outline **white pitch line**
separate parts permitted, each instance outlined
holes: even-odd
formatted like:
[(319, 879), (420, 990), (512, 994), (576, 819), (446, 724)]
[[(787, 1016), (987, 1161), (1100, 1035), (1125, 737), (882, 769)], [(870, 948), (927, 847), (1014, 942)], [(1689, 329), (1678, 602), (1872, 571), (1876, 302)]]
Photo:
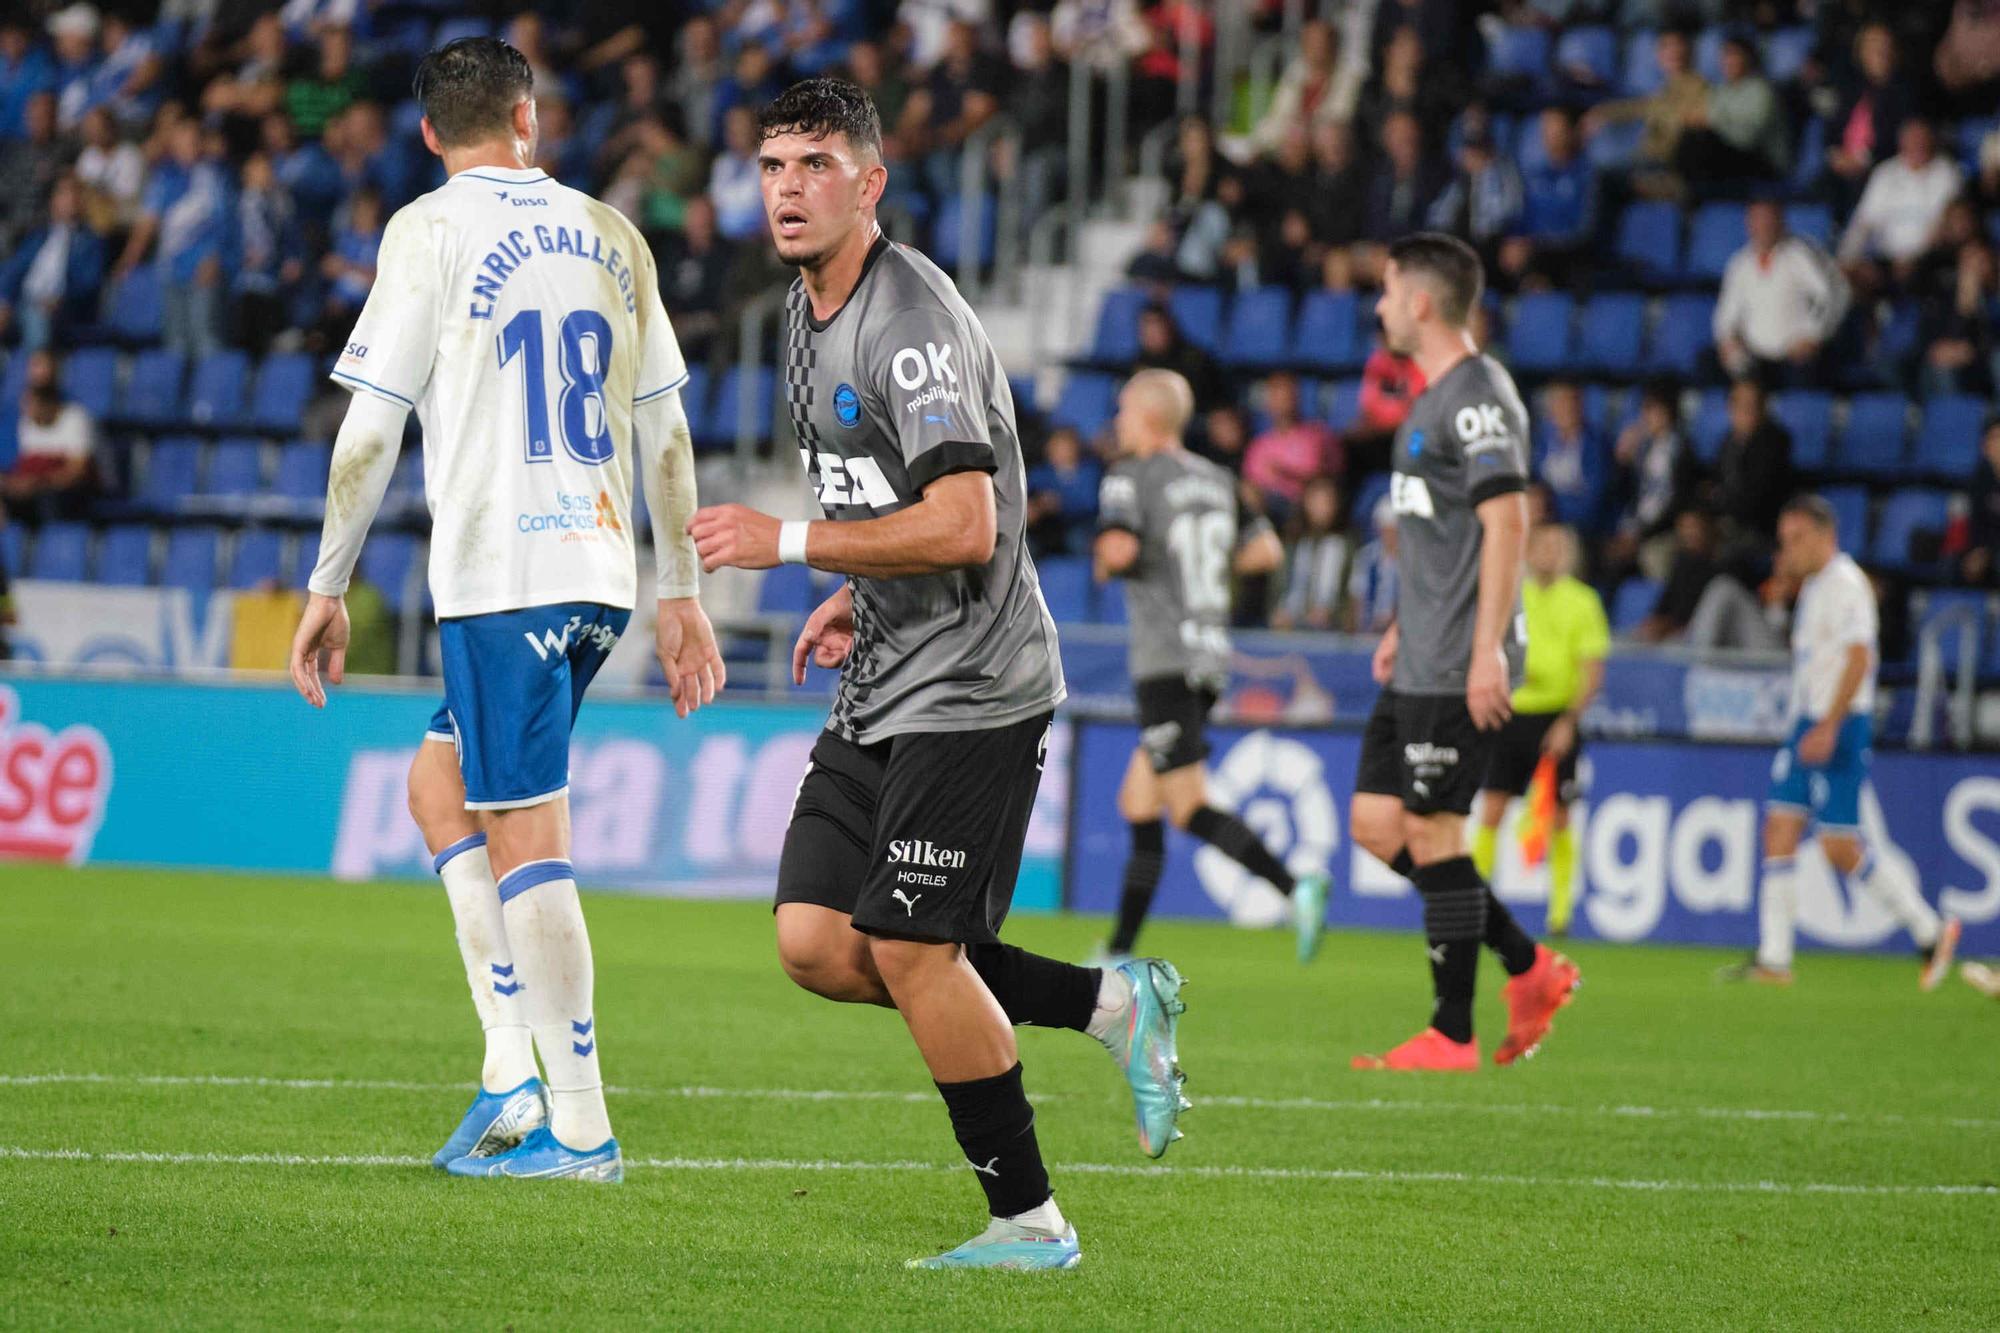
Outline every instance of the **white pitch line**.
[[(1812, 1110), (1692, 1106), (1680, 1107), (1625, 1104), (1496, 1103), (1377, 1098), (1349, 1099), (1203, 1094), (1193, 1094), (1200, 1107), (1268, 1111), (1431, 1113), (1506, 1116), (1570, 1115), (1627, 1119), (1686, 1118), (1753, 1122), (1945, 1127), (1981, 1131), (2000, 1130), (2000, 1119)], [(147, 1087), (259, 1088), (318, 1091), (470, 1092), (475, 1083), (212, 1075), (122, 1075), (58, 1072), (41, 1074), (0, 1075), (0, 1088), (69, 1084)], [(618, 1096), (703, 1100), (741, 1100), (931, 1104), (936, 1099), (931, 1092), (851, 1089), (731, 1088), (692, 1085), (653, 1088), (609, 1085), (606, 1092)], [(1037, 1093), (1036, 1102), (1065, 1099), (1065, 1093)]]
[[(2000, 1186), (1979, 1184), (1881, 1184), (1841, 1182), (1713, 1181), (1605, 1177), (1552, 1177), (1464, 1172), (1200, 1165), (1183, 1167), (1098, 1163), (1060, 1163), (1056, 1172), (1126, 1177), (1275, 1180), (1324, 1183), (1489, 1185), (1534, 1188), (1583, 1188), (1615, 1191), (1883, 1197), (2000, 1197)], [(183, 1166), (384, 1167), (415, 1168), (429, 1167), (429, 1159), (414, 1156), (184, 1153), (62, 1148), (44, 1149), (0, 1145), (0, 1159)], [(963, 1164), (910, 1160), (768, 1159), (738, 1158), (629, 1158), (625, 1165), (646, 1170), (693, 1172), (767, 1171), (784, 1172), (894, 1172), (945, 1173), (963, 1170)]]

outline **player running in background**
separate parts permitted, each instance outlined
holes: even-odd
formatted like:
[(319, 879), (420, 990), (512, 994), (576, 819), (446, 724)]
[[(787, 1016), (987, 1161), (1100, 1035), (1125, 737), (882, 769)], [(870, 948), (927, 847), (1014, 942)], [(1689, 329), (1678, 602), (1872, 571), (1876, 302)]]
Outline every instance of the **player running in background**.
[(1492, 882), (1497, 858), (1497, 833), (1510, 798), (1526, 795), (1545, 758), (1553, 758), (1554, 801), (1546, 834), (1550, 883), (1546, 929), (1555, 936), (1566, 935), (1574, 904), (1575, 843), (1568, 813), (1575, 800), (1581, 721), (1601, 686), (1611, 635), (1601, 599), (1591, 587), (1574, 576), (1578, 553), (1574, 531), (1552, 521), (1536, 527), (1528, 536), (1526, 577), (1521, 590), (1527, 645), (1524, 680), (1511, 699), (1512, 713), (1493, 743), (1480, 798), (1479, 821), (1472, 838), (1472, 858), (1483, 879)]
[(1317, 871), (1298, 879), (1237, 816), (1209, 804), (1203, 761), (1210, 752), (1205, 733), (1208, 716), (1227, 684), (1231, 647), (1228, 629), (1232, 574), (1265, 574), (1282, 563), (1283, 550), (1269, 523), (1258, 516), (1246, 522), (1230, 474), (1185, 450), (1181, 438), (1195, 406), (1189, 382), (1173, 371), (1142, 370), (1122, 388), (1114, 426), (1121, 457), (1101, 485), (1099, 531), (1093, 552), (1097, 576), (1125, 578), (1130, 615), (1129, 662), (1142, 732), (1119, 793), (1119, 809), (1132, 831), (1115, 930), (1104, 950), (1108, 961), (1130, 957), (1165, 867), (1164, 815), (1291, 897), (1301, 963), (1312, 959), (1324, 930), (1327, 879)]
[(657, 651), (681, 715), (709, 700), (724, 677), (712, 630), (697, 601), (697, 559), (683, 527), (696, 502), (690, 434), (677, 391), (687, 377), (645, 241), (621, 215), (533, 167), (536, 124), (530, 66), (518, 50), (491, 38), (467, 38), (428, 54), (416, 75), (426, 143), (450, 173), (445, 184), (399, 211), (385, 229), (374, 287), (332, 377), (352, 394), (333, 452), (322, 545), (292, 652), (292, 678), (312, 705), (325, 706), (320, 657), (329, 682), (340, 683), (349, 625), (341, 598), (395, 465), (408, 411), (414, 406), (422, 429), (431, 531), (429, 581), (439, 620), (445, 698), (410, 770), (410, 804), (446, 889), (486, 1046), (480, 1093), (435, 1161), (454, 1174), (620, 1180), (623, 1162), (603, 1104), (590, 947), (569, 857), (568, 736), (585, 690), (627, 622), (637, 594), (631, 515), (635, 466), (651, 509), (658, 566)]
[(794, 651), (795, 678), (803, 683), (807, 661), (844, 669), (830, 716), (801, 783), (781, 859), (774, 909), (780, 960), (796, 984), (832, 1000), (896, 1007), (928, 1066), (994, 1219), (982, 1235), (918, 1267), (1065, 1268), (1079, 1261), (1078, 1238), (1053, 1199), (1022, 1080), (1012, 1023), (1074, 1028), (1094, 1034), (1124, 1066), (1136, 1101), (1142, 1149), (1157, 1157), (1172, 1140), (1182, 1103), (1174, 1043), (1180, 977), (1158, 959), (1102, 970), (1072, 966), (1001, 943), (1054, 710), (1065, 694), (1056, 634), (1026, 548), (1024, 470), (1009, 385), (980, 324), (948, 278), (922, 255), (882, 237), (875, 213), (886, 183), (878, 114), (864, 91), (847, 82), (820, 78), (795, 85), (762, 113), (759, 155), (764, 200), (780, 258), (801, 270), (787, 300), (786, 383), (803, 463), (827, 521), (786, 523), (736, 504), (700, 510), (690, 527), (704, 567), (769, 568), (783, 561), (848, 575), (845, 585), (810, 615)]
[(1492, 892), (1466, 852), (1464, 824), (1522, 669), (1524, 649), (1519, 584), (1526, 530), (1526, 411), (1509, 373), (1474, 347), (1467, 327), (1484, 282), (1480, 262), (1469, 246), (1449, 236), (1421, 233), (1392, 245), (1377, 309), (1389, 348), (1414, 358), (1427, 383), (1393, 442), (1391, 499), (1399, 521), (1397, 618), (1375, 651), (1374, 676), (1383, 687), (1364, 733), (1350, 820), (1354, 841), (1415, 882), (1422, 901), (1435, 1001), (1430, 1026), (1385, 1055), (1357, 1057), (1357, 1068), (1471, 1070), (1480, 1062), (1471, 1020), (1481, 941), (1499, 954), (1508, 974), (1509, 1032), (1494, 1057), (1502, 1065), (1534, 1050), (1579, 979), (1573, 963), (1529, 938)]
[(1836, 516), (1830, 504), (1815, 494), (1790, 500), (1779, 517), (1777, 573), (1799, 587), (1792, 628), (1791, 736), (1775, 758), (1766, 810), (1758, 947), (1751, 960), (1721, 970), (1723, 979), (1790, 984), (1797, 906), (1796, 851), (1810, 823), (1829, 863), (1849, 887), (1872, 895), (1905, 927), (1922, 952), (1921, 988), (1932, 991), (1949, 971), (1961, 930), (1957, 918), (1941, 918), (1927, 903), (1900, 857), (1866, 845), (1861, 825), (1860, 796), (1870, 766), (1878, 659), (1878, 612), (1872, 586), (1856, 561), (1840, 550)]

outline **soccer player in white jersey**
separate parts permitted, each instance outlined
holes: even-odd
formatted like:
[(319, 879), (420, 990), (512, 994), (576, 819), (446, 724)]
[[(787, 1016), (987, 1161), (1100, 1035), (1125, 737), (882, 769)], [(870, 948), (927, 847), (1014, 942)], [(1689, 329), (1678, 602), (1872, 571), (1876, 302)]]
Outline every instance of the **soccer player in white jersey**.
[(656, 648), (681, 717), (712, 698), (724, 675), (712, 630), (696, 599), (699, 562), (683, 528), (696, 507), (690, 434), (678, 393), (687, 369), (660, 301), (654, 258), (621, 214), (533, 168), (536, 125), (530, 66), (517, 50), (492, 38), (469, 38), (430, 53), (417, 73), (426, 145), (443, 158), (450, 179), (391, 218), (380, 247), (377, 282), (332, 375), (352, 396), (333, 453), (321, 552), (292, 652), (292, 678), (311, 705), (325, 706), (321, 656), (329, 682), (340, 683), (349, 628), (341, 597), (393, 469), (409, 409), (420, 418), (432, 525), (429, 578), (439, 621), (445, 696), (410, 772), (410, 805), (443, 878), (487, 1047), (479, 1095), (434, 1162), (454, 1174), (620, 1180), (623, 1162), (603, 1104), (590, 949), (569, 855), (568, 736), (585, 689), (629, 619), (637, 591), (631, 515), (635, 466), (650, 506), (658, 567)]
[(1878, 624), (1873, 586), (1855, 561), (1840, 550), (1835, 512), (1822, 497), (1804, 494), (1785, 505), (1778, 524), (1778, 574), (1799, 584), (1792, 631), (1791, 735), (1775, 759), (1765, 821), (1759, 946), (1752, 960), (1723, 970), (1724, 978), (1779, 984), (1791, 983), (1797, 900), (1795, 855), (1810, 822), (1829, 864), (1853, 887), (1876, 898), (1903, 924), (1923, 953), (1922, 988), (1931, 991), (1948, 972), (1961, 928), (1956, 918), (1939, 919), (1900, 860), (1866, 845), (1860, 815), (1860, 798), (1871, 760)]

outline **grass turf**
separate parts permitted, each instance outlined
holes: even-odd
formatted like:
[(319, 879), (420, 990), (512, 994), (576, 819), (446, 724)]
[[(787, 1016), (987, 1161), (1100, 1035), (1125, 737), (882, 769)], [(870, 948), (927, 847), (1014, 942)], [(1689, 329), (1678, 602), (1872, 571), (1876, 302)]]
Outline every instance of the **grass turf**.
[[(1793, 991), (1718, 987), (1712, 951), (1578, 947), (1587, 984), (1536, 1061), (1467, 1077), (1351, 1073), (1348, 1057), (1407, 1036), (1425, 1012), (1423, 955), (1410, 936), (1338, 934), (1308, 971), (1291, 964), (1289, 937), (1158, 922), (1145, 941), (1193, 978), (1181, 1046), (1197, 1108), (1158, 1174), (1137, 1155), (1124, 1088), (1102, 1051), (1077, 1033), (1024, 1031), (1021, 1050), (1059, 1197), (1084, 1238), (1083, 1267), (1054, 1275), (906, 1273), (900, 1260), (954, 1244), (982, 1225), (982, 1208), (916, 1054), (892, 1014), (827, 1004), (792, 988), (776, 967), (763, 906), (589, 898), (613, 1124), (633, 1164), (622, 1187), (455, 1181), (416, 1165), (48, 1160), (9, 1151), (416, 1158), (433, 1152), (468, 1097), (479, 1048), (442, 894), (415, 886), (11, 866), (0, 870), (11, 927), (0, 1020), (0, 1325), (12, 1327), (622, 1326), (953, 1327), (1702, 1326), (1993, 1327), (2000, 1262), (2000, 1193), (1926, 1191), (2000, 1180), (1999, 1009), (1958, 984), (1921, 997), (1905, 961), (1808, 956)], [(1080, 956), (1101, 926), (1086, 919), (1018, 918), (1010, 939), (1061, 956)], [(312, 1087), (144, 1081), (145, 1076), (366, 1081), (415, 1087)], [(1479, 1018), (1490, 1048), (1501, 1027), (1498, 967), (1486, 962)], [(787, 1099), (743, 1094), (779, 1089), (884, 1091), (880, 1099)], [(916, 1163), (893, 1171), (824, 1163)], [(56, 1072), (103, 1081), (24, 1081)]]

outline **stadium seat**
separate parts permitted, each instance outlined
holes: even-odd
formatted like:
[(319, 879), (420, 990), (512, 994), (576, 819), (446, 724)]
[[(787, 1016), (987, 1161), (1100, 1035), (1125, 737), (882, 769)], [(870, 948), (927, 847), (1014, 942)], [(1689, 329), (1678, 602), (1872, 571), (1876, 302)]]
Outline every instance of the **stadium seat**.
[(162, 296), (156, 265), (149, 263), (134, 268), (121, 280), (108, 286), (104, 302), (107, 326), (119, 340), (130, 344), (149, 345), (160, 340), (162, 325)]
[(182, 417), (182, 389), (186, 365), (178, 353), (159, 348), (150, 348), (138, 352), (134, 357), (122, 397), (119, 416), (137, 425), (158, 427), (177, 423)]
[(265, 358), (257, 373), (246, 422), (250, 428), (278, 435), (292, 435), (299, 430), (301, 417), (312, 393), (315, 370), (312, 358), (302, 353), (276, 353)]
[(1729, 432), (1727, 392), (1721, 389), (1707, 389), (1700, 394), (1694, 414), (1688, 424), (1688, 441), (1695, 455), (1703, 464), (1713, 464)]
[(282, 447), (270, 490), (273, 496), (291, 502), (300, 512), (311, 513), (323, 505), (327, 485), (331, 451), (327, 445), (305, 441), (294, 441)]
[(290, 580), (291, 586), (298, 588), (305, 587), (317, 563), (321, 542), (321, 533), (316, 529), (299, 535), (294, 554)]
[[(425, 505), (422, 449), (412, 446), (400, 452), (385, 498), (385, 508), (392, 506), (396, 509), (412, 515), (424, 513)], [(643, 511), (643, 486), (634, 486), (635, 511), (635, 532), (643, 532), (647, 529), (641, 518)]]
[(1986, 137), (1996, 128), (2000, 128), (2000, 117), (1988, 115), (1964, 118), (1959, 123), (1955, 144), (1957, 157), (1961, 166), (1970, 174), (1978, 174), (1981, 147)]
[(262, 445), (255, 439), (232, 438), (220, 441), (210, 449), (200, 492), (205, 496), (250, 499), (262, 491)]
[(194, 368), (187, 401), (186, 419), (194, 424), (215, 428), (226, 428), (238, 424), (243, 410), (248, 373), (247, 354), (237, 350), (226, 350), (205, 356)]
[(1640, 202), (1629, 205), (1619, 217), (1614, 244), (1614, 257), (1629, 269), (1633, 276), (1650, 283), (1663, 283), (1673, 281), (1679, 270), (1681, 214), (1673, 205), (1661, 202)]
[(706, 425), (712, 413), (712, 387), (709, 369), (704, 363), (688, 367), (688, 380), (678, 393), (689, 420), (692, 437), (699, 445), (705, 438)]
[(1881, 321), (1872, 358), (1875, 365), (1886, 366), (1911, 361), (1920, 353), (1923, 333), (1923, 317), (1921, 308), (1915, 300), (1903, 300), (1892, 303), (1886, 320)]
[(1071, 370), (1067, 375), (1051, 418), (1052, 425), (1073, 429), (1087, 439), (1096, 435), (1114, 415), (1118, 378), (1108, 373)]
[(1583, 369), (1622, 377), (1639, 373), (1646, 309), (1644, 297), (1629, 293), (1603, 293), (1591, 297), (1585, 304), (1580, 318), (1575, 361)]
[[(741, 389), (742, 372), (740, 367), (732, 365), (722, 373), (715, 388), (713, 410), (708, 414), (709, 426), (706, 439), (697, 434), (696, 441), (714, 447), (733, 448), (736, 444), (743, 408)], [(755, 370), (750, 389), (751, 433), (759, 442), (771, 439), (774, 420), (775, 373), (771, 367), (761, 366)]]
[(1696, 374), (1713, 342), (1712, 322), (1716, 299), (1706, 294), (1675, 294), (1663, 302), (1650, 339), (1646, 366), (1649, 372), (1686, 379)]
[(1052, 556), (1036, 563), (1043, 596), (1052, 617), (1059, 622), (1068, 623), (1084, 622), (1090, 620), (1091, 572), (1089, 561), (1081, 557), (1067, 556)]
[(1816, 117), (1807, 118), (1800, 131), (1794, 149), (1792, 172), (1787, 183), (1790, 193), (1796, 196), (1810, 195), (1816, 190), (1825, 169), (1826, 130), (1824, 122)]
[(439, 48), (457, 40), (472, 37), (484, 37), (493, 35), (493, 24), (486, 19), (474, 17), (452, 17), (440, 21), (430, 41), (431, 49)]
[(86, 578), (86, 559), (89, 542), (89, 531), (83, 524), (66, 522), (43, 525), (34, 542), (27, 571), (28, 577), (35, 579), (80, 582)]
[[(954, 191), (943, 198), (933, 221), (931, 258), (943, 269), (956, 273), (963, 260), (963, 197)], [(982, 269), (992, 265), (996, 246), (997, 210), (992, 194), (982, 194), (977, 201), (974, 265)]]
[(1582, 81), (1596, 86), (1610, 88), (1618, 75), (1618, 51), (1616, 34), (1609, 28), (1602, 26), (1575, 26), (1565, 30), (1557, 42), (1553, 58), (1556, 69), (1567, 76), (1583, 75)]
[(1219, 357), (1227, 365), (1246, 368), (1269, 368), (1285, 362), (1288, 354), (1287, 337), (1291, 322), (1291, 297), (1289, 291), (1281, 287), (1261, 287), (1240, 292), (1230, 305)]
[(757, 609), (760, 614), (795, 616), (802, 617), (809, 613), (817, 603), (812, 570), (805, 565), (779, 565), (764, 572), (758, 586)]
[(228, 573), (228, 587), (239, 590), (249, 589), (268, 582), (282, 582), (282, 541), (279, 533), (269, 529), (247, 529), (237, 533)]
[(1659, 65), (1655, 50), (1656, 34), (1648, 30), (1640, 30), (1626, 33), (1619, 92), (1626, 97), (1638, 97), (1649, 96), (1664, 86), (1665, 76)]
[(198, 595), (204, 595), (214, 587), (218, 568), (219, 530), (207, 527), (180, 527), (169, 533), (161, 577), (162, 586), (181, 588)]
[(1354, 293), (1315, 289), (1304, 297), (1299, 306), (1293, 337), (1293, 359), (1301, 364), (1323, 371), (1347, 372), (1356, 369), (1365, 361), (1368, 349), (1360, 331), (1360, 304)]
[(1929, 533), (1941, 541), (1948, 519), (1948, 502), (1945, 492), (1920, 488), (1902, 488), (1884, 502), (1868, 552), (1871, 563), (1890, 569), (1906, 569), (1937, 564), (1935, 547), (1929, 559), (1917, 559), (1912, 549), (1913, 539), (1920, 533)]
[(1697, 32), (1693, 50), (1693, 62), (1695, 70), (1712, 86), (1723, 82), (1721, 67), (1721, 52), (1724, 41), (1730, 34), (1726, 28), (1711, 25)]
[(1968, 481), (1975, 469), (1985, 419), (1989, 410), (1987, 400), (1969, 395), (1947, 395), (1930, 399), (1924, 404), (1922, 420), (1914, 446), (1913, 463), (1916, 470), (1930, 476)]
[(1818, 40), (1818, 32), (1814, 27), (1802, 25), (1774, 30), (1766, 35), (1763, 45), (1764, 75), (1774, 83), (1788, 83), (1797, 78)]
[(1747, 241), (1745, 207), (1731, 203), (1711, 203), (1702, 206), (1695, 214), (1690, 226), (1685, 268), (1687, 278), (1706, 282), (1719, 282), (1731, 258)]
[(1831, 250), (1835, 243), (1835, 221), (1831, 210), (1825, 204), (1811, 203), (1790, 204), (1784, 211), (1785, 226), (1788, 232), (1810, 241), (1824, 249)]
[(1536, 26), (1496, 24), (1487, 33), (1487, 73), (1494, 78), (1540, 80), (1550, 65), (1550, 38), (1547, 30)]
[(413, 591), (412, 576), (417, 567), (417, 540), (408, 533), (392, 532), (374, 532), (364, 542), (357, 565), (360, 576), (379, 590), (389, 610), (399, 614), (404, 610)]
[(151, 560), (152, 530), (144, 524), (117, 525), (104, 531), (98, 544), (95, 581), (101, 584), (115, 586), (144, 586), (151, 582)]
[(149, 449), (141, 483), (134, 497), (142, 506), (156, 513), (167, 514), (177, 512), (187, 498), (196, 492), (201, 442), (195, 438), (174, 436), (159, 440)]
[(1168, 303), (1174, 319), (1184, 337), (1212, 355), (1218, 351), (1221, 339), (1223, 312), (1223, 293), (1218, 287), (1182, 285), (1173, 289)]
[(1657, 605), (1662, 589), (1661, 581), (1631, 576), (1621, 583), (1614, 594), (1611, 616), (1613, 631), (1620, 636), (1629, 635), (1636, 631)]
[[(61, 368), (61, 387), (64, 397), (83, 406), (94, 419), (101, 421), (112, 416), (117, 386), (117, 353), (110, 347), (83, 347), (69, 353)], [(14, 410), (17, 404), (5, 404), (6, 410)]]
[(22, 528), (17, 524), (0, 525), (0, 571), (12, 578), (23, 577), (26, 539)]
[(1515, 369), (1529, 373), (1552, 373), (1567, 368), (1571, 361), (1571, 332), (1572, 298), (1565, 293), (1544, 292), (1525, 295), (1516, 302), (1506, 341), (1510, 362)]
[(1874, 476), (1888, 476), (1900, 473), (1905, 468), (1905, 449), (1908, 430), (1908, 403), (1901, 394), (1884, 392), (1853, 395), (1848, 401), (1846, 417), (1836, 442), (1835, 462), (1840, 470)]
[(1794, 468), (1810, 472), (1824, 470), (1828, 465), (1831, 453), (1833, 403), (1829, 394), (1813, 390), (1795, 390), (1777, 393), (1770, 401), (1771, 415), (1790, 432), (1792, 443), (1791, 460)]
[(1989, 629), (2000, 623), (1987, 593), (1967, 589), (1932, 589), (1917, 593), (1913, 598), (1912, 615), (1913, 656), (1919, 656), (1924, 639), (1934, 633), (1947, 679), (1956, 679), (1964, 639), (1969, 631), (1978, 646), (1975, 650), (1976, 670), (1983, 674), (1991, 672), (1997, 664), (1991, 650), (2000, 644), (2000, 636), (1989, 640)]
[(1124, 626), (1129, 623), (1125, 581), (1121, 579), (1111, 579), (1095, 586), (1094, 617), (1096, 622), (1107, 625)]
[(1328, 386), (1323, 399), (1325, 406), (1325, 418), (1336, 431), (1347, 431), (1360, 420), (1362, 380), (1351, 378), (1337, 381)]
[(1591, 165), (1600, 172), (1621, 172), (1633, 166), (1644, 135), (1644, 124), (1638, 121), (1628, 121), (1605, 125), (1586, 142), (1586, 155)]
[(1129, 366), (1139, 355), (1139, 315), (1148, 302), (1148, 294), (1136, 288), (1114, 288), (1105, 293), (1100, 304), (1089, 354), (1091, 360)]
[(1869, 499), (1866, 487), (1850, 485), (1825, 488), (1820, 493), (1834, 510), (1838, 534), (1843, 548), (1850, 551), (1866, 550), (1869, 536)]
[(1391, 478), (1389, 472), (1376, 472), (1368, 476), (1355, 493), (1351, 509), (1354, 527), (1360, 532), (1360, 540), (1367, 541), (1374, 536), (1371, 525), (1373, 512), (1377, 504), (1387, 496), (1391, 488)]

